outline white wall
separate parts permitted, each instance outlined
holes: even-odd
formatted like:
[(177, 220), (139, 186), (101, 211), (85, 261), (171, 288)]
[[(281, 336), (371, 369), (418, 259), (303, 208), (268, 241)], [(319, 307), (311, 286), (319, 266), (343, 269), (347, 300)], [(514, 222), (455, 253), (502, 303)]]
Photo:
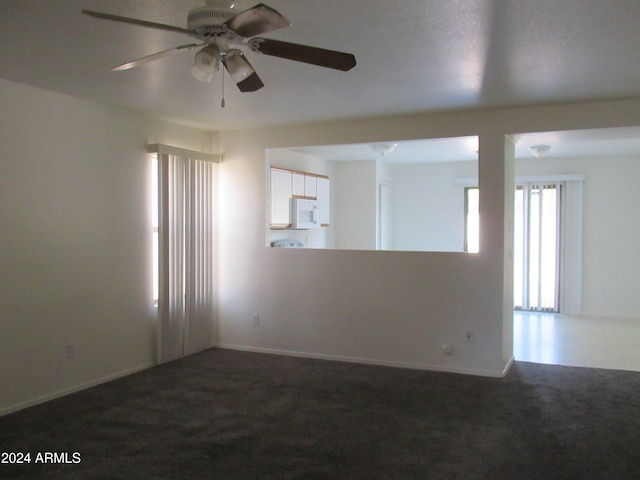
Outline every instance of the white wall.
[[(221, 199), (220, 323), (219, 338), (222, 346), (388, 364), (499, 375), (512, 357), (511, 334), (512, 315), (511, 256), (512, 218), (508, 214), (513, 197), (513, 174), (509, 142), (505, 142), (505, 134), (527, 132), (621, 126), (640, 124), (640, 101), (617, 102), (402, 117), (316, 124), (306, 126), (222, 132), (219, 140), (225, 159), (222, 170), (225, 186)], [(265, 191), (253, 188), (264, 183), (264, 151), (268, 148), (404, 140), (480, 135), (480, 164), (481, 252), (476, 255), (441, 252), (398, 252), (266, 249), (262, 238)], [(449, 341), (456, 347), (453, 356), (444, 355), (440, 345)], [(261, 326), (252, 327), (252, 312), (261, 313)], [(463, 342), (467, 329), (474, 333), (473, 343)]]
[[(155, 357), (155, 313), (151, 300), (151, 270), (149, 197), (150, 161), (144, 149), (147, 143), (165, 143), (196, 150), (211, 151), (212, 133), (177, 126), (147, 118), (140, 115), (5, 81), (0, 82), (0, 274), (0, 413), (153, 364)], [(65, 346), (75, 344), (75, 360), (65, 359)]]
[[(149, 169), (144, 144), (159, 142), (207, 152), (214, 138), (225, 157), (219, 169), (219, 341), (222, 346), (499, 376), (511, 358), (509, 299), (509, 216), (504, 214), (513, 191), (505, 133), (640, 125), (640, 100), (575, 105), (400, 117), (212, 134), (147, 119), (136, 114), (0, 80), (0, 232), (0, 413), (154, 363), (155, 316), (150, 304), (150, 260), (147, 198)], [(440, 253), (303, 250), (265, 249), (265, 148), (432, 138), (480, 134), (481, 254)], [(63, 357), (66, 343), (76, 344), (76, 359), (70, 362)], [(452, 342), (456, 351), (449, 357), (441, 352), (443, 342)], [(262, 314), (259, 327), (251, 326), (253, 312)], [(473, 343), (463, 342), (466, 330), (474, 332)]]
[[(394, 121), (391, 133), (384, 122), (358, 123), (360, 131), (366, 130), (364, 135), (353, 134), (356, 130), (350, 123), (293, 128), (229, 132), (221, 133), (221, 148), (225, 159), (221, 170), (223, 189), (221, 201), (220, 302), (220, 342), (222, 346), (382, 363), (499, 375), (511, 358), (511, 351), (503, 352), (502, 339), (503, 305), (503, 243), (494, 229), (488, 236), (490, 246), (480, 255), (440, 253), (372, 252), (337, 250), (286, 250), (265, 248), (262, 236), (265, 192), (256, 190), (255, 185), (264, 185), (264, 149), (287, 146), (329, 144), (385, 140), (384, 134), (400, 140), (442, 136), (435, 126), (439, 121), (425, 117), (420, 123), (411, 119)], [(503, 224), (504, 194), (493, 182), (504, 182), (503, 175), (488, 175), (486, 193), (494, 210), (485, 212), (490, 225)], [(484, 155), (492, 159), (503, 157), (505, 135), (498, 135), (485, 148)], [(476, 133), (457, 119), (447, 123), (455, 136)], [(440, 348), (444, 342), (452, 342), (457, 350), (453, 356), (445, 356)], [(475, 331), (475, 341), (469, 345), (462, 342), (467, 329)], [(254, 312), (260, 314), (260, 327), (254, 327), (251, 320)]]
[(477, 177), (477, 162), (434, 162), (430, 163), (397, 165), (392, 168), (394, 189), (394, 219), (393, 240), (394, 250), (423, 251), (439, 251), (464, 252), (464, 185), (455, 183), (455, 179), (470, 177)]
[(376, 227), (377, 211), (376, 204), (377, 178), (376, 161), (362, 161), (336, 162), (336, 177), (334, 183), (336, 208), (335, 213), (336, 238), (335, 249), (376, 250)]
[(573, 158), (548, 158), (516, 161), (516, 175), (555, 174), (585, 174), (583, 197), (584, 201), (583, 236), (582, 315), (637, 318), (640, 310), (640, 297), (637, 293), (637, 280), (640, 269), (640, 250), (637, 245), (640, 234), (640, 223), (636, 219), (640, 202), (640, 190), (636, 182), (640, 176), (640, 154), (633, 156), (587, 157)]

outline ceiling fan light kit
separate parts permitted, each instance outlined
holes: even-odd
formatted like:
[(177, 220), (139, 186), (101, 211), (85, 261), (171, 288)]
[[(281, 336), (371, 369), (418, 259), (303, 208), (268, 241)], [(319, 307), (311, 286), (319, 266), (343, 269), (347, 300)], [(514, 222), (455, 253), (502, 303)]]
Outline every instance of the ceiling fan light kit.
[(203, 48), (195, 54), (194, 64), (190, 71), (193, 76), (200, 81), (205, 82), (209, 82), (215, 73), (219, 70), (220, 56), (220, 48), (215, 44), (210, 44)]
[(176, 51), (199, 49), (194, 58), (194, 64), (190, 71), (195, 78), (203, 82), (209, 82), (218, 70), (221, 62), (241, 92), (250, 92), (258, 90), (265, 86), (241, 49), (246, 48), (253, 52), (343, 71), (347, 71), (356, 66), (356, 60), (353, 54), (341, 52), (265, 38), (255, 37), (275, 30), (291, 26), (290, 22), (276, 10), (263, 4), (259, 4), (247, 10), (236, 14), (234, 10), (235, 2), (223, 0), (206, 0), (206, 6), (194, 8), (188, 13), (186, 29), (179, 27), (82, 9), (83, 14), (96, 18), (161, 30), (182, 33), (194, 38), (201, 42), (183, 45), (145, 56), (112, 68), (118, 71), (131, 69), (166, 56)]
[(240, 50), (234, 49), (228, 51), (224, 58), (224, 63), (232, 79), (237, 83), (245, 79), (255, 72)]

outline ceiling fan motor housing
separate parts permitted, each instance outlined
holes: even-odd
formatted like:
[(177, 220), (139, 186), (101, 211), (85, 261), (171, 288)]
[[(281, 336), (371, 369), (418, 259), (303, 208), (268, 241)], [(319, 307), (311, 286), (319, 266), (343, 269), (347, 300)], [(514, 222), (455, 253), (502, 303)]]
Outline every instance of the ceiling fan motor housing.
[(188, 15), (188, 21), (187, 30), (203, 37), (219, 36), (228, 32), (227, 28), (223, 26), (223, 23), (232, 18), (235, 14), (231, 9), (223, 9), (219, 7), (212, 7), (208, 6), (196, 8), (190, 11)]

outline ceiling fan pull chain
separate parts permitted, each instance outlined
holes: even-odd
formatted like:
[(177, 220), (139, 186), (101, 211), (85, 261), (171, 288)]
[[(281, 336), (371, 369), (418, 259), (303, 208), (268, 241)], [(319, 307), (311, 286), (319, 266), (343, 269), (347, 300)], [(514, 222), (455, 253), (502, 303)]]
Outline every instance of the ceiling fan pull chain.
[(222, 94), (221, 107), (224, 108), (226, 104), (224, 96), (225, 95), (224, 88), (224, 71), (221, 72), (222, 82)]

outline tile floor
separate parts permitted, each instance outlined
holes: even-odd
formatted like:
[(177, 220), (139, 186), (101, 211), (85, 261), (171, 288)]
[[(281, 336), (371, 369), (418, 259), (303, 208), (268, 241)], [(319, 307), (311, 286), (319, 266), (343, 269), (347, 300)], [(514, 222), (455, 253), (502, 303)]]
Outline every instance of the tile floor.
[(514, 312), (514, 356), (516, 360), (538, 363), (640, 371), (640, 319), (630, 319), (587, 317), (545, 313)]

